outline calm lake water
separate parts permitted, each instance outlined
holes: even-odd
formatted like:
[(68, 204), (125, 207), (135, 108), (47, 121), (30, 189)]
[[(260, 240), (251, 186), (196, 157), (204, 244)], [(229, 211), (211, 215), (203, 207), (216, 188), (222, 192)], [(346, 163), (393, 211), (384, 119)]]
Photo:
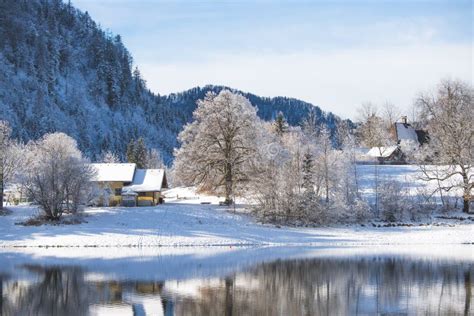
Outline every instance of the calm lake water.
[(471, 260), (394, 255), (346, 255), (339, 250), (337, 256), (331, 256), (327, 248), (321, 257), (316, 250), (301, 256), (295, 255), (299, 250), (286, 251), (279, 249), (245, 250), (229, 252), (224, 251), (214, 255), (208, 249), (203, 253), (170, 254), (151, 256), (114, 257), (107, 259), (93, 257), (58, 259), (58, 254), (43, 259), (29, 254), (0, 252), (0, 315), (238, 315), (455, 315), (471, 315), (473, 311), (473, 296), (474, 268)]

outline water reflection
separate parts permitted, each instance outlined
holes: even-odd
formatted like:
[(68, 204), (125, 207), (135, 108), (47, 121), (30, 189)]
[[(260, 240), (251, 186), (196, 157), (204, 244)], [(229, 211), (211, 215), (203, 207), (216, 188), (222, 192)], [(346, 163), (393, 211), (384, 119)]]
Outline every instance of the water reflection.
[(260, 264), (221, 278), (214, 278), (178, 280), (160, 280), (120, 281), (108, 279), (91, 271), (88, 267), (24, 265), (16, 267), (33, 276), (26, 280), (0, 274), (0, 310), (2, 315), (348, 315), (391, 314), (470, 315), (473, 311), (472, 302), (473, 267), (470, 263), (379, 257), (358, 258), (325, 258), (282, 260)]

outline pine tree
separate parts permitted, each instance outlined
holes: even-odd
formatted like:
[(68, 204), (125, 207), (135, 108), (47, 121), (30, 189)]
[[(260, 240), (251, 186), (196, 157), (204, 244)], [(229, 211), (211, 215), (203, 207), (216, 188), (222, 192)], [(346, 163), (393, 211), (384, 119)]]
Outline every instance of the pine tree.
[(302, 186), (303, 187), (305, 191), (314, 191), (313, 169), (313, 157), (309, 150), (308, 150), (304, 153), (303, 157), (302, 166), (303, 181)]
[(135, 140), (133, 139), (128, 143), (126, 153), (127, 162), (132, 163), (136, 162), (135, 161)]
[(273, 124), (275, 133), (279, 136), (282, 136), (286, 131), (287, 133), (288, 125), (288, 124), (282, 112), (279, 112)]
[(314, 179), (314, 159), (312, 153), (307, 149), (303, 156), (302, 165), (301, 169), (303, 182), (302, 180), (303, 195), (302, 200), (303, 198), (302, 204), (303, 212), (308, 213), (314, 207), (316, 200), (316, 194), (314, 188), (315, 184)]
[(135, 156), (135, 162), (138, 168), (142, 169), (146, 168), (147, 164), (147, 150), (144, 139), (140, 137), (135, 144), (135, 152), (134, 150)]

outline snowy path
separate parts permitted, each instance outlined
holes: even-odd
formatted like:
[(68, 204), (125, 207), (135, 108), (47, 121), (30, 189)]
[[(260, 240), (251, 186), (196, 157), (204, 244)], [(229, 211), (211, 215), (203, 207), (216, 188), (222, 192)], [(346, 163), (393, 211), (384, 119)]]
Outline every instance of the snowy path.
[(278, 228), (272, 225), (264, 225), (257, 223), (249, 216), (229, 213), (225, 208), (214, 205), (175, 203), (169, 203), (155, 207), (123, 208), (92, 208), (87, 210), (86, 224), (54, 226), (49, 225), (26, 227), (14, 224), (25, 219), (34, 214), (34, 209), (25, 207), (12, 207), (14, 214), (0, 217), (0, 247), (77, 246), (102, 247), (125, 246), (145, 247), (150, 246), (223, 246), (228, 245), (315, 246), (393, 245), (452, 244), (474, 243), (474, 224), (459, 224), (454, 227), (444, 226), (399, 227), (395, 228), (378, 228), (355, 226), (349, 227), (307, 228)]

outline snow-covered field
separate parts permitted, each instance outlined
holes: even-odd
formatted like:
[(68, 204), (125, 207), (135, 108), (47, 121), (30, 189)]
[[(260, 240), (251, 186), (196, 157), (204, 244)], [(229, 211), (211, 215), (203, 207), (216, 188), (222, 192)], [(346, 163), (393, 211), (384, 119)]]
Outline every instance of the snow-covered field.
[(0, 229), (2, 233), (0, 240), (0, 247), (69, 246), (218, 246), (250, 245), (291, 245), (320, 246), (403, 244), (451, 244), (474, 243), (474, 224), (460, 224), (452, 225), (378, 228), (356, 226), (344, 227), (310, 228), (294, 228), (284, 227), (278, 228), (272, 225), (264, 225), (257, 223), (249, 216), (242, 214), (234, 214), (225, 208), (214, 205), (188, 204), (184, 201), (179, 203), (168, 203), (154, 207), (119, 208), (92, 208), (87, 210), (86, 224), (56, 226), (50, 225), (24, 227), (14, 223), (27, 219), (35, 210), (28, 207), (12, 207), (13, 214), (0, 218)]
[[(245, 214), (242, 208), (238, 208), (235, 214), (233, 210), (218, 205), (220, 198), (213, 196), (197, 195), (191, 188), (177, 188), (166, 191), (166, 203), (155, 207), (144, 207), (128, 208), (122, 207), (100, 208), (90, 208), (86, 210), (86, 223), (75, 225), (63, 225), (23, 226), (14, 224), (26, 220), (37, 212), (35, 208), (26, 206), (10, 207), (12, 214), (0, 217), (0, 247), (25, 247), (54, 246), (71, 247), (79, 246), (88, 247), (98, 247), (129, 246), (138, 247), (159, 246), (163, 247), (188, 246), (261, 246), (265, 245), (278, 246), (342, 246), (367, 245), (474, 244), (474, 221), (455, 222), (441, 219), (436, 219), (426, 226), (376, 228), (369, 225), (363, 227), (358, 225), (317, 228), (301, 228), (279, 227), (257, 223), (250, 215)], [(421, 185), (416, 179), (417, 173), (415, 166), (384, 166), (380, 168), (380, 177), (406, 181), (414, 188)], [(361, 186), (366, 194), (371, 194), (371, 171), (374, 166), (361, 166)]]

